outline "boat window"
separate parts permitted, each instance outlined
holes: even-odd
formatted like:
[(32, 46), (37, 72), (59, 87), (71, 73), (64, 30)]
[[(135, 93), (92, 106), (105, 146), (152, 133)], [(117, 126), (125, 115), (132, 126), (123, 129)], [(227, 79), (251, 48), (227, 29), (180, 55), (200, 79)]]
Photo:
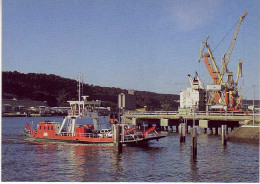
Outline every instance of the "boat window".
[(40, 129), (41, 131), (41, 126), (39, 127)]
[(52, 125), (51, 130), (53, 130), (53, 126)]
[(45, 131), (45, 127), (44, 125), (44, 129)]
[(48, 125), (48, 129), (49, 131), (49, 127)]

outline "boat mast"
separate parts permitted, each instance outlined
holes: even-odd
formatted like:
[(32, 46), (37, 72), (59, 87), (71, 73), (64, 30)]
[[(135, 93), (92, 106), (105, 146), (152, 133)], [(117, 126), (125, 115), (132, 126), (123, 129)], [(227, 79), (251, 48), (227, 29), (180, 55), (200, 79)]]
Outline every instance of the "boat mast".
[[(78, 80), (78, 96), (80, 102), (81, 100), (81, 85), (83, 85), (83, 74), (81, 73), (80, 72), (77, 78)], [(82, 89), (83, 91), (83, 86)]]

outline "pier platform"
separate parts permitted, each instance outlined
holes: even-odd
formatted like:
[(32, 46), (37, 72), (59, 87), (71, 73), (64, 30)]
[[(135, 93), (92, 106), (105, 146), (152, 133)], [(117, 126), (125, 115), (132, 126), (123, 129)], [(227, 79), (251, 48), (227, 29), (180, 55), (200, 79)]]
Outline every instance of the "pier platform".
[(131, 123), (137, 126), (141, 126), (145, 124), (149, 126), (155, 125), (155, 123), (157, 127), (168, 129), (168, 127), (172, 128), (172, 126), (176, 126), (176, 131), (181, 122), (186, 122), (188, 126), (193, 126), (193, 124), (202, 128), (218, 128), (222, 125), (226, 125), (232, 129), (233, 129), (242, 125), (246, 125), (253, 122), (253, 118), (255, 122), (259, 122), (260, 118), (260, 115), (258, 114), (253, 115), (252, 113), (244, 112), (209, 112), (181, 113), (177, 111), (148, 111), (144, 112), (132, 111), (124, 111), (124, 122)]

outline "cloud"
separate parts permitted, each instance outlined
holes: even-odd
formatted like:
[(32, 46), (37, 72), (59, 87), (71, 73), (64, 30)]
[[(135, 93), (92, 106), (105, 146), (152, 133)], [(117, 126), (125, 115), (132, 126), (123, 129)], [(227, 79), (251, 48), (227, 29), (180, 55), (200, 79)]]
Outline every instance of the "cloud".
[(177, 2), (171, 4), (171, 8), (170, 8), (172, 19), (176, 22), (179, 29), (185, 31), (189, 31), (205, 26), (203, 25), (208, 25), (212, 22), (219, 11), (218, 11), (220, 3), (220, 1), (209, 1), (211, 0), (205, 1), (207, 0), (199, 1), (193, 1), (186, 0), (182, 1)]

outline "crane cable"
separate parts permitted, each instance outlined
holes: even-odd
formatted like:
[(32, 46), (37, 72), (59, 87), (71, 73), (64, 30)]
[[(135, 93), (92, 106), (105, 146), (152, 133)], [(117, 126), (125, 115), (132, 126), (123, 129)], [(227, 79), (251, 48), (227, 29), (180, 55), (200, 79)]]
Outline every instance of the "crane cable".
[(238, 23), (239, 21), (239, 19), (229, 31), (223, 38), (217, 46), (213, 49), (212, 53), (216, 50), (214, 49), (218, 49), (217, 48), (229, 34), (234, 28)]

